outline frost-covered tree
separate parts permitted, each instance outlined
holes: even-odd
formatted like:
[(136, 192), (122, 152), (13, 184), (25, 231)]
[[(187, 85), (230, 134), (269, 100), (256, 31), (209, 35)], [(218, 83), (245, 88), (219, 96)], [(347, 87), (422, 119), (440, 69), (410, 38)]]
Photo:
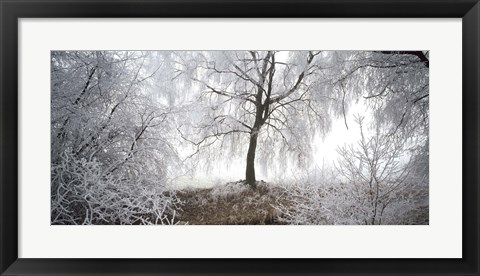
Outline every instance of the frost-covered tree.
[[(285, 190), (284, 195), (275, 207), (281, 211), (283, 222), (290, 224), (366, 224), (370, 225), (389, 224), (421, 224), (428, 223), (428, 212), (425, 217), (425, 203), (421, 201), (428, 195), (428, 189), (425, 185), (422, 173), (417, 173), (418, 165), (412, 152), (417, 144), (423, 142), (421, 137), (412, 137), (405, 139), (400, 135), (392, 135), (389, 129), (378, 125), (369, 131), (362, 116), (357, 116), (355, 122), (359, 127), (359, 138), (356, 143), (342, 146), (338, 148), (339, 157), (333, 170), (323, 168), (281, 183)], [(418, 216), (411, 217), (412, 213), (419, 212)]]
[[(294, 51), (290, 52), (268, 51), (212, 51), (208, 52), (178, 53), (178, 77), (187, 76), (201, 92), (189, 110), (189, 114), (195, 114), (194, 118), (189, 118), (192, 122), (185, 122), (179, 129), (180, 134), (197, 148), (197, 152), (219, 142), (224, 150), (228, 147), (231, 154), (241, 154), (246, 149), (246, 182), (253, 187), (256, 181), (255, 168), (257, 153), (260, 149), (262, 163), (265, 167), (276, 158), (280, 160), (293, 159), (300, 165), (305, 165), (311, 153), (312, 140), (317, 134), (328, 131), (332, 115), (344, 110), (345, 105), (335, 99), (340, 91), (334, 90), (324, 75), (332, 64), (332, 52), (312, 51)], [(245, 149), (242, 145), (249, 145)]]
[[(157, 61), (153, 63), (149, 52), (109, 51), (60, 51), (51, 53), (51, 141), (52, 175), (52, 222), (76, 224), (87, 223), (153, 223), (164, 220), (166, 207), (173, 199), (165, 194), (167, 178), (177, 160), (176, 150), (172, 147), (167, 135), (172, 127), (169, 118), (172, 110), (150, 91), (150, 79), (158, 70), (162, 63)], [(146, 210), (140, 198), (151, 198), (154, 206), (163, 206), (157, 217), (148, 219), (142, 217), (142, 210)], [(144, 204), (150, 204), (147, 199)]]
[(374, 113), (375, 123), (383, 125), (393, 135), (400, 135), (405, 138), (418, 136), (422, 137), (421, 142), (416, 145), (415, 153), (418, 165), (423, 164), (423, 168), (418, 167), (418, 171), (423, 171), (428, 181), (429, 136), (429, 51), (355, 51), (343, 56), (340, 61), (341, 65), (333, 83), (337, 88), (352, 96), (351, 98), (364, 101)]
[[(414, 200), (419, 193), (424, 192), (423, 179), (419, 179), (415, 173), (415, 162), (413, 162), (412, 153), (417, 144), (424, 142), (421, 137), (414, 137), (405, 138), (401, 135), (389, 133), (388, 129), (376, 123), (371, 136), (364, 132), (364, 117), (358, 115), (354, 121), (359, 125), (360, 133), (360, 138), (356, 145), (342, 146), (337, 149), (340, 156), (336, 168), (344, 184), (352, 187), (350, 193), (358, 198), (356, 205), (359, 212), (355, 215), (362, 219), (365, 224), (382, 224), (386, 221), (396, 219), (391, 217), (386, 219), (384, 214), (392, 204)], [(414, 204), (410, 202), (409, 206), (414, 208)]]

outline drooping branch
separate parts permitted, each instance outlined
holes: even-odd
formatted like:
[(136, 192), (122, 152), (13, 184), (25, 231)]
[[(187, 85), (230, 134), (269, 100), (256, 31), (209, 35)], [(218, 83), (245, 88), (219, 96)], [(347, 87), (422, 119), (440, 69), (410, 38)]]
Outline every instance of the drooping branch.
[(424, 55), (423, 51), (378, 51), (377, 53), (387, 54), (389, 55), (393, 54), (404, 55), (412, 55), (418, 57), (423, 64), (428, 68), (429, 68), (429, 60), (425, 54)]
[(346, 94), (345, 88), (343, 83), (341, 83), (341, 88), (343, 93), (342, 100), (342, 111), (344, 119), (344, 122), (347, 129), (348, 131), (348, 126), (346, 116), (345, 102)]
[(307, 65), (306, 65), (304, 70), (300, 73), (294, 85), (285, 93), (281, 95), (279, 95), (270, 99), (270, 104), (276, 102), (278, 102), (286, 98), (292, 94), (296, 91), (297, 91), (301, 83), (304, 78), (306, 73), (309, 69), (308, 67), (312, 62), (315, 56), (319, 54), (319, 53), (313, 54), (315, 53), (309, 52), (309, 54), (307, 58)]

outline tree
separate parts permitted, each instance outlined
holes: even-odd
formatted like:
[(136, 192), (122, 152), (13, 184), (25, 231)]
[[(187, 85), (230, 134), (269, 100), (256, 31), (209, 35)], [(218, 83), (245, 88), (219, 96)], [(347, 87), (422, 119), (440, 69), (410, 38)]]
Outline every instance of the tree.
[(352, 186), (351, 194), (358, 195), (359, 200), (356, 205), (361, 214), (357, 215), (362, 218), (365, 224), (382, 224), (385, 210), (393, 203), (412, 199), (411, 192), (419, 188), (419, 179), (415, 178), (415, 165), (410, 150), (419, 143), (424, 142), (418, 137), (411, 137), (407, 139), (399, 135), (392, 135), (380, 125), (376, 124), (372, 135), (366, 135), (364, 127), (364, 117), (357, 116), (355, 120), (359, 127), (360, 133), (360, 138), (357, 145), (344, 146), (337, 148), (340, 158), (336, 167), (339, 174), (347, 184)]
[(195, 146), (199, 150), (220, 141), (223, 146), (230, 144), (234, 153), (239, 143), (248, 143), (245, 175), (247, 184), (253, 187), (256, 183), (255, 164), (259, 143), (262, 144), (264, 160), (270, 159), (274, 156), (289, 154), (294, 155), (300, 164), (304, 164), (310, 153), (311, 142), (317, 133), (328, 131), (332, 108), (337, 111), (339, 106), (329, 85), (322, 73), (330, 62), (330, 53), (318, 51), (299, 51), (282, 53), (277, 51), (228, 51), (214, 52), (202, 52), (178, 53), (178, 76), (185, 75), (203, 90), (189, 111), (203, 107), (205, 111), (201, 119), (197, 118), (190, 126), (190, 130), (185, 128), (186, 122), (178, 129), (183, 138)]
[[(323, 167), (280, 183), (284, 190), (284, 195), (277, 203), (275, 207), (282, 212), (281, 221), (290, 224), (306, 224), (323, 225), (342, 224), (346, 225), (359, 224), (377, 225), (382, 224), (423, 224), (428, 221), (428, 213), (425, 217), (425, 207), (422, 202), (417, 204), (428, 192), (428, 188), (424, 184), (422, 173), (417, 173), (418, 165), (415, 154), (411, 152), (423, 137), (411, 137), (407, 139), (400, 135), (391, 135), (390, 130), (373, 122), (373, 129), (366, 128), (367, 122), (363, 116), (355, 116), (355, 124), (358, 128), (360, 136), (356, 143), (342, 146), (337, 148), (339, 157), (333, 169)], [(418, 214), (418, 216), (412, 216), (412, 211)]]
[(340, 69), (332, 83), (338, 89), (349, 95), (351, 99), (362, 100), (371, 108), (375, 119), (374, 123), (379, 124), (388, 129), (389, 135), (400, 135), (404, 138), (417, 137), (419, 142), (412, 150), (417, 164), (416, 171), (423, 174), (424, 182), (428, 184), (429, 149), (429, 51), (358, 51), (351, 52), (342, 59)]
[[(172, 110), (150, 91), (149, 81), (163, 63), (153, 62), (149, 52), (109, 51), (64, 51), (52, 52), (51, 61), (51, 109), (52, 223), (70, 224), (113, 223), (127, 224), (138, 223), (163, 223), (170, 204), (175, 201), (173, 194), (166, 194), (167, 178), (172, 173), (171, 169), (177, 161), (177, 154), (166, 134), (171, 132), (170, 118)], [(143, 216), (149, 209), (154, 215), (147, 218)]]

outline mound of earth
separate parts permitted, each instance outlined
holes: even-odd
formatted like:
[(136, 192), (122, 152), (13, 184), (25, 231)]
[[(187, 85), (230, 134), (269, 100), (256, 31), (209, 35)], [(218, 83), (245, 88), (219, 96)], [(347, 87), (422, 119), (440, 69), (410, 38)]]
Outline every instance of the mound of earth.
[(262, 181), (258, 181), (255, 188), (251, 188), (243, 181), (233, 182), (209, 188), (187, 188), (177, 191), (176, 195), (181, 202), (181, 210), (177, 211), (176, 219), (180, 224), (199, 225), (252, 225), (281, 224), (278, 219), (281, 214), (275, 207), (281, 201), (284, 190), (280, 188)]

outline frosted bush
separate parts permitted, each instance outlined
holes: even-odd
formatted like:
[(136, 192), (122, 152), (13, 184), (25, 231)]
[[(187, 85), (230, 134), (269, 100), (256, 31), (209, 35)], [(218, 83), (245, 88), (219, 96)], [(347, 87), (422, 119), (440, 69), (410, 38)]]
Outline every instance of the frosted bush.
[[(337, 180), (327, 180), (314, 176), (304, 176), (293, 180), (287, 185), (288, 179), (281, 185), (284, 190), (282, 203), (278, 203), (276, 207), (282, 214), (281, 220), (285, 223), (299, 225), (347, 225), (372, 224), (373, 208), (373, 204), (369, 199), (368, 190), (351, 183), (343, 183)], [(402, 197), (399, 192), (391, 195), (390, 201), (377, 216), (376, 224), (415, 224), (415, 221), (408, 221), (407, 217), (412, 211), (423, 207), (414, 202), (418, 197), (427, 193), (425, 189), (418, 186), (413, 186), (411, 190), (418, 189), (415, 193), (409, 193), (406, 188)]]
[[(401, 137), (382, 132), (376, 124), (373, 135), (367, 135), (363, 128), (363, 117), (357, 117), (356, 121), (360, 128), (360, 140), (354, 145), (347, 145), (338, 148), (339, 158), (334, 170), (336, 176), (325, 177), (325, 170), (294, 179), (292, 184), (284, 186), (287, 203), (279, 206), (283, 213), (285, 221), (292, 224), (396, 224), (410, 223), (416, 218), (405, 220), (404, 217), (411, 216), (413, 211), (421, 207), (428, 206), (428, 176), (422, 172), (428, 171), (428, 163), (415, 161), (415, 149), (409, 146), (412, 142)], [(423, 212), (417, 216), (422, 223), (428, 222), (428, 213)]]
[(61, 157), (61, 162), (52, 166), (51, 217), (52, 224), (169, 224), (174, 223), (175, 215), (174, 207), (177, 202), (174, 193), (167, 188), (161, 179), (135, 178), (125, 178), (125, 173), (107, 174), (103, 172), (101, 164), (95, 160), (77, 159), (73, 158), (71, 153), (63, 153)]

